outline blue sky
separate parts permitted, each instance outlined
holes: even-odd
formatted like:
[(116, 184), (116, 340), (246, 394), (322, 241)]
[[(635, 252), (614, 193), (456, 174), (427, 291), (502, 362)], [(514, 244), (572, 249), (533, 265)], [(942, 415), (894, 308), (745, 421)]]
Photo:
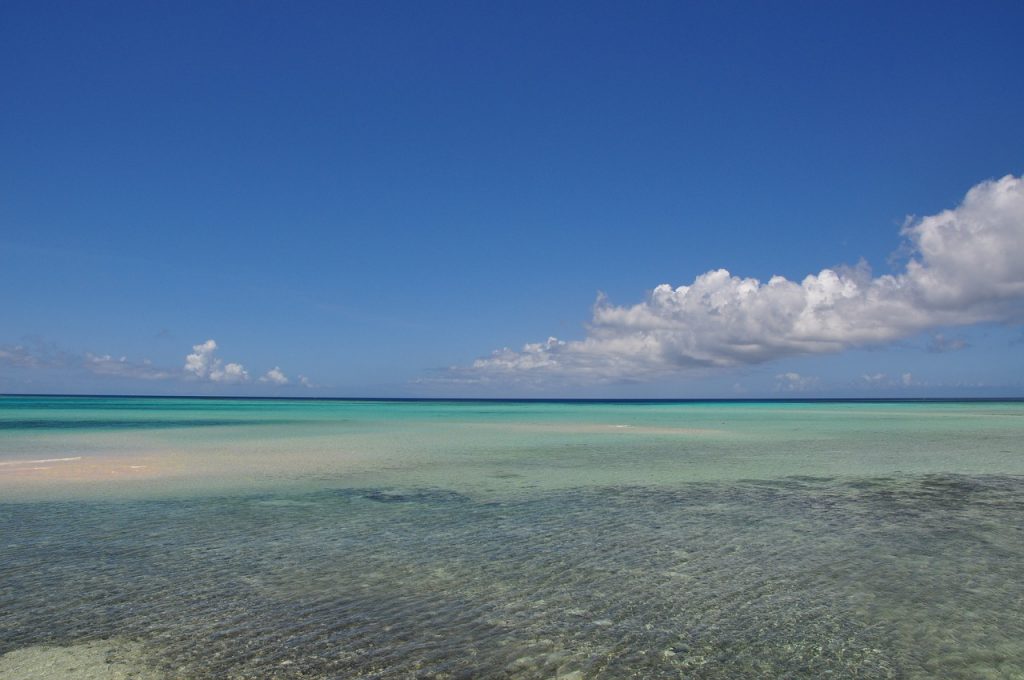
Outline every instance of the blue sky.
[[(988, 396), (1024, 394), (1024, 298), (1022, 190), (1024, 79), (1020, 58), (1024, 5), (1014, 2), (968, 3), (337, 3), (51, 3), (5, 1), (0, 19), (0, 392), (301, 395), (306, 396)], [(812, 297), (825, 268), (838, 270), (842, 302)], [(736, 278), (699, 280), (722, 268)], [(774, 275), (795, 287), (766, 287)]]

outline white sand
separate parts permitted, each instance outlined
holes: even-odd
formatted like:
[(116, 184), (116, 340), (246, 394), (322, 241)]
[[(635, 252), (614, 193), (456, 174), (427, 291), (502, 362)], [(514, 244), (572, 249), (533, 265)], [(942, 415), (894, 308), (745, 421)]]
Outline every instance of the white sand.
[(163, 675), (145, 667), (140, 647), (136, 644), (117, 640), (103, 640), (64, 647), (48, 646), (36, 646), (19, 649), (0, 656), (0, 680), (161, 680)]

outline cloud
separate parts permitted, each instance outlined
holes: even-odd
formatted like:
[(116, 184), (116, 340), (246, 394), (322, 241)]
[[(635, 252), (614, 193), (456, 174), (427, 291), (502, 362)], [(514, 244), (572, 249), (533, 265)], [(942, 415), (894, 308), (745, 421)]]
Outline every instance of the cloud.
[(0, 363), (11, 365), (16, 367), (29, 368), (36, 368), (43, 365), (43, 361), (26, 347), (19, 345), (5, 345), (0, 348)]
[(912, 372), (903, 372), (898, 376), (890, 378), (886, 373), (879, 372), (872, 374), (865, 374), (860, 377), (864, 386), (875, 388), (880, 388), (891, 389), (895, 387), (909, 387), (921, 384), (914, 379)]
[(63, 351), (55, 345), (37, 336), (31, 336), (23, 340), (27, 344), (5, 345), (0, 345), (0, 364), (25, 369), (48, 369), (77, 366), (81, 363), (82, 357)]
[(208, 377), (212, 365), (215, 360), (213, 354), (217, 348), (217, 344), (212, 338), (205, 342), (193, 346), (193, 353), (186, 355), (184, 370), (200, 378), (204, 378)]
[(958, 207), (928, 217), (907, 220), (901, 231), (910, 257), (901, 273), (874, 277), (866, 264), (824, 269), (797, 282), (776, 275), (766, 282), (735, 276), (723, 268), (698, 275), (689, 286), (658, 285), (640, 304), (618, 307), (599, 295), (585, 339), (567, 341), (554, 338), (524, 346), (521, 350), (501, 349), (467, 367), (454, 367), (447, 372), (452, 379), (480, 382), (542, 382), (546, 381), (601, 382), (651, 379), (683, 371), (756, 364), (796, 355), (838, 352), (848, 348), (888, 343), (931, 328), (988, 322), (1017, 323), (1024, 321), (1024, 179), (1008, 176), (974, 185)]
[(932, 338), (927, 348), (930, 353), (942, 353), (958, 351), (966, 348), (970, 346), (966, 340), (959, 338), (946, 338), (942, 333), (935, 333)]
[(140, 361), (133, 361), (124, 356), (116, 358), (108, 354), (100, 355), (89, 352), (82, 354), (75, 354), (60, 350), (50, 344), (38, 340), (29, 347), (22, 345), (10, 345), (0, 346), (0, 364), (26, 369), (66, 370), (84, 370), (97, 375), (128, 377), (150, 380), (173, 377), (173, 372), (157, 368), (147, 359)]
[(218, 367), (211, 371), (209, 375), (210, 379), (216, 382), (224, 382), (231, 383), (244, 382), (249, 380), (249, 376), (247, 371), (241, 364), (235, 363), (227, 363), (222, 370)]
[(221, 383), (239, 383), (249, 381), (249, 376), (244, 366), (238, 363), (230, 363), (224, 364), (220, 358), (213, 356), (218, 346), (212, 338), (204, 342), (193, 346), (193, 352), (186, 356), (184, 368), (185, 372), (195, 377)]
[(303, 375), (299, 375), (299, 383), (305, 387), (311, 389), (319, 387), (319, 385), (314, 384), (307, 376)]
[(157, 368), (148, 359), (141, 362), (134, 362), (127, 359), (127, 357), (114, 358), (110, 355), (97, 355), (87, 352), (84, 356), (83, 365), (86, 369), (95, 374), (135, 378), (147, 380), (159, 380), (173, 377), (173, 373)]
[(186, 374), (203, 379), (207, 379), (214, 382), (235, 383), (248, 381), (249, 377), (245, 367), (238, 363), (229, 363), (225, 365), (220, 358), (213, 356), (218, 346), (212, 338), (204, 342), (193, 346), (193, 352), (186, 356), (184, 368)]
[(810, 389), (816, 386), (818, 382), (818, 378), (814, 376), (804, 376), (795, 372), (788, 372), (774, 376), (776, 379), (776, 391), (788, 391), (792, 392), (803, 391)]
[(289, 383), (289, 380), (279, 367), (276, 366), (258, 379), (259, 381), (265, 383), (272, 383), (278, 385), (284, 385)]
[[(192, 346), (192, 352), (186, 356), (184, 366), (179, 369), (161, 368), (148, 359), (139, 361), (131, 360), (124, 356), (116, 357), (110, 354), (97, 354), (90, 352), (79, 354), (64, 351), (40, 340), (34, 340), (26, 345), (0, 345), (0, 367), (5, 366), (21, 369), (73, 372), (86, 371), (95, 375), (146, 380), (202, 380), (225, 384), (238, 384), (250, 382), (250, 376), (243, 364), (235, 362), (225, 362), (215, 355), (218, 346), (215, 340), (211, 339)], [(275, 366), (259, 378), (259, 382), (275, 385), (291, 384), (289, 379), (279, 366)], [(308, 387), (315, 386), (304, 376), (300, 382)]]

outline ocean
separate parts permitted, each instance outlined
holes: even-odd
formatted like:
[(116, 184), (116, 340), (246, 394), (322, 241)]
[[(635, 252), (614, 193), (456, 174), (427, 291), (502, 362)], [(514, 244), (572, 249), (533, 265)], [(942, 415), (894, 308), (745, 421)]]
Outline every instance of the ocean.
[(280, 400), (0, 396), (0, 678), (770, 678), (1023, 678), (1024, 663), (1024, 401), (777, 401), (665, 402)]

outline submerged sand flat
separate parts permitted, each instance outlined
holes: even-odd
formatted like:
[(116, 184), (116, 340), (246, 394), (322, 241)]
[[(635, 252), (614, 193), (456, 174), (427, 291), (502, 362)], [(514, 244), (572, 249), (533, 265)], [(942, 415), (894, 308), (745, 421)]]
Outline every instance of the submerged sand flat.
[(0, 498), (14, 500), (102, 497), (149, 497), (299, 488), (407, 485), (453, 488), (476, 496), (518, 493), (526, 489), (568, 489), (582, 485), (673, 484), (695, 481), (769, 479), (783, 476), (882, 475), (904, 473), (1024, 474), (1020, 442), (1024, 428), (1024, 404), (1017, 402), (934, 403), (690, 404), (431, 402), (305, 402), (236, 400), (0, 398)]
[(241, 432), (238, 441), (227, 444), (217, 441), (193, 440), (188, 447), (168, 446), (159, 433), (134, 433), (130, 438), (120, 434), (116, 437), (93, 432), (81, 434), (76, 441), (64, 435), (56, 439), (52, 450), (60, 450), (60, 438), (65, 439), (64, 452), (74, 453), (86, 442), (88, 451), (66, 456), (42, 458), (18, 457), (0, 460), (0, 491), (17, 492), (74, 487), (82, 490), (89, 487), (129, 489), (154, 482), (189, 483), (248, 481), (370, 472), (384, 468), (412, 468), (423, 464), (423, 453), (457, 454), (462, 450), (505, 442), (512, 438), (536, 438), (556, 445), (562, 440), (583, 436), (617, 445), (623, 439), (658, 436), (685, 437), (724, 435), (723, 431), (707, 428), (661, 427), (630, 424), (561, 422), (485, 423), (450, 423), (440, 438), (436, 427), (425, 427), (422, 432), (366, 434), (340, 432), (330, 435), (317, 434), (315, 425), (309, 435), (262, 439), (259, 432)]
[(116, 640), (104, 640), (65, 646), (54, 646), (40, 645), (15, 650), (0, 656), (0, 679), (7, 680), (163, 680), (164, 675), (145, 666), (140, 646), (133, 643)]
[(1024, 541), (1024, 402), (852, 404), (677, 404), (269, 402), (237, 400), (0, 398), (0, 680), (155, 677), (153, 668), (185, 680), (236, 678), (470, 678), (612, 680), (627, 677), (721, 680), (773, 678), (1024, 678)]
[(10, 483), (15, 481), (25, 483), (52, 481), (68, 481), (95, 482), (125, 476), (137, 478), (165, 476), (180, 469), (173, 456), (167, 455), (159, 457), (148, 455), (133, 456), (101, 455), (90, 455), (48, 459), (14, 459), (0, 462), (0, 479)]

